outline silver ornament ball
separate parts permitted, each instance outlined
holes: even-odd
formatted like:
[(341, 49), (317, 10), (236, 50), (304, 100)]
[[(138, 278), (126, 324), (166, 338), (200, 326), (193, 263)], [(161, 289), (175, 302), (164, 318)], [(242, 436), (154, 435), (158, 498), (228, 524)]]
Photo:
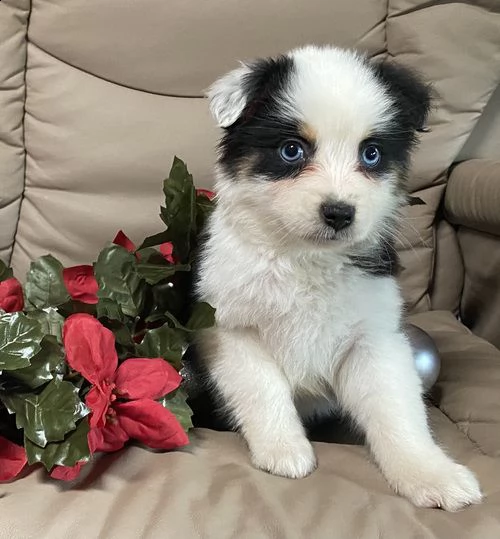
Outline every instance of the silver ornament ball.
[(409, 324), (406, 329), (406, 333), (412, 347), (416, 369), (422, 381), (423, 387), (425, 392), (429, 391), (436, 382), (439, 375), (441, 363), (438, 350), (431, 337), (424, 331), (416, 326)]

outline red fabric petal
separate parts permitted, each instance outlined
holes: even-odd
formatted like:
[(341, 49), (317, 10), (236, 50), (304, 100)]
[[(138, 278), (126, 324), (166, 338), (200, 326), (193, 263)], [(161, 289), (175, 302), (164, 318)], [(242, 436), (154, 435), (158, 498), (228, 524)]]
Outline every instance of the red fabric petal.
[(91, 429), (88, 438), (91, 453), (98, 452), (113, 452), (122, 448), (129, 438), (128, 434), (123, 429), (117, 420), (112, 421), (108, 421), (103, 429)]
[(96, 386), (92, 387), (86, 395), (85, 402), (92, 412), (89, 422), (91, 428), (97, 427), (100, 428), (104, 427), (106, 420), (105, 416), (111, 403), (111, 396), (113, 388), (113, 384), (108, 384), (103, 382)]
[(159, 247), (159, 250), (165, 260), (174, 265), (177, 261), (173, 254), (173, 244), (170, 242), (164, 242), (166, 243), (162, 243)]
[(15, 278), (10, 278), (0, 282), (0, 308), (9, 313), (16, 312), (23, 310), (24, 304), (24, 300), (22, 287), (19, 281)]
[(113, 333), (102, 325), (97, 319), (88, 314), (78, 313), (66, 318), (63, 329), (63, 338), (67, 361), (71, 368), (82, 374), (87, 380), (96, 385), (103, 381), (111, 382), (118, 364), (117, 354), (115, 348), (115, 341)]
[(122, 428), (130, 437), (139, 441), (152, 448), (171, 450), (189, 444), (188, 436), (173, 414), (159, 403), (149, 399), (142, 399), (122, 403), (118, 403), (114, 405), (119, 423)]
[(130, 358), (123, 362), (119, 367), (116, 373), (115, 379), (116, 389), (119, 396), (131, 399), (141, 399), (146, 398), (157, 399), (167, 394), (176, 389), (180, 385), (182, 378), (178, 372), (166, 361), (160, 358), (149, 359), (141, 358)]
[(0, 481), (7, 481), (12, 479), (20, 473), (27, 463), (27, 456), (24, 447), (20, 446), (1, 436), (0, 437)]
[(93, 267), (89, 265), (81, 265), (63, 269), (63, 279), (66, 287), (72, 299), (80, 301), (84, 303), (95, 304), (98, 302), (97, 294), (98, 288), (98, 284), (94, 276)]
[(79, 475), (83, 466), (88, 462), (85, 461), (81, 461), (72, 466), (55, 466), (50, 473), (50, 477), (54, 479), (66, 481), (70, 481), (76, 479)]
[(201, 189), (196, 189), (196, 194), (201, 196), (205, 196), (210, 200), (211, 200), (215, 197), (215, 193), (209, 190), (203, 189), (199, 188)]
[(136, 251), (136, 247), (134, 243), (128, 238), (122, 230), (120, 230), (117, 234), (113, 241), (114, 244), (124, 247), (129, 252), (133, 253)]

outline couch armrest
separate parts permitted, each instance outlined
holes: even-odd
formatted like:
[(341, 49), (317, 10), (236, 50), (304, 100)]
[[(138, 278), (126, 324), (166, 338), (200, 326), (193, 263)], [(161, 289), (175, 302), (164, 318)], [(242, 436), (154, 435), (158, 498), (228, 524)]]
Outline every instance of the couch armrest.
[(500, 236), (500, 161), (481, 159), (472, 159), (461, 163), (454, 167), (450, 175), (445, 195), (445, 211), (447, 220), (453, 224), (460, 225), (476, 230)]

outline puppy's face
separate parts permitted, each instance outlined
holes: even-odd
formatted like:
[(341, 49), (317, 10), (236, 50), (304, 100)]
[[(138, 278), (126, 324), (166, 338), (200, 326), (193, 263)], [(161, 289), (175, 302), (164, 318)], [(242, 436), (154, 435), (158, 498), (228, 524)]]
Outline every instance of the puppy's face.
[(218, 189), (221, 202), (238, 217), (241, 226), (260, 232), (280, 243), (349, 246), (381, 237), (404, 198), (404, 180), (416, 131), (424, 125), (429, 106), (428, 90), (409, 71), (387, 64), (374, 64), (353, 52), (332, 48), (305, 47), (275, 59), (261, 60), (233, 71), (215, 83), (209, 91), (211, 109), (219, 125), (226, 130), (220, 144)]

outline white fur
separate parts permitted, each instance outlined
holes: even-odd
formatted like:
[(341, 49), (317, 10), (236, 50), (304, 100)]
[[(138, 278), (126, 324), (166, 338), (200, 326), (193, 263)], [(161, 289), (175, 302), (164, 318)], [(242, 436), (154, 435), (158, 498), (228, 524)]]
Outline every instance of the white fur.
[(242, 84), (242, 79), (251, 69), (242, 63), (240, 67), (230, 72), (213, 84), (207, 92), (207, 96), (210, 103), (210, 109), (212, 114), (216, 120), (219, 127), (226, 127), (235, 122), (243, 110), (246, 104), (246, 97), (243, 91)]
[[(248, 443), (255, 466), (286, 477), (304, 477), (317, 466), (313, 449), (306, 437), (295, 401), (303, 393), (323, 400), (333, 393), (340, 404), (366, 432), (367, 440), (376, 461), (392, 487), (418, 505), (455, 510), (481, 499), (480, 489), (472, 473), (447, 457), (431, 438), (421, 395), (421, 384), (414, 367), (411, 348), (400, 328), (402, 301), (398, 287), (393, 277), (372, 277), (347, 264), (347, 256), (354, 247), (374, 241), (384, 220), (395, 213), (398, 203), (392, 176), (376, 183), (356, 168), (358, 144), (374, 127), (392, 122), (391, 100), (356, 54), (336, 49), (305, 48), (292, 53), (298, 69), (290, 87), (288, 105), (295, 103), (297, 113), (318, 134), (318, 152), (314, 171), (299, 179), (260, 183), (258, 178), (232, 180), (219, 171), (217, 185), (218, 203), (209, 225), (209, 239), (203, 254), (198, 288), (200, 297), (216, 307), (217, 327), (207, 337), (205, 351), (211, 378)], [(317, 208), (326, 195), (356, 206), (355, 228), (337, 241), (322, 242)], [(220, 123), (227, 116), (218, 102), (225, 91), (215, 91), (215, 113)], [(232, 87), (237, 83), (233, 75), (228, 79)]]

